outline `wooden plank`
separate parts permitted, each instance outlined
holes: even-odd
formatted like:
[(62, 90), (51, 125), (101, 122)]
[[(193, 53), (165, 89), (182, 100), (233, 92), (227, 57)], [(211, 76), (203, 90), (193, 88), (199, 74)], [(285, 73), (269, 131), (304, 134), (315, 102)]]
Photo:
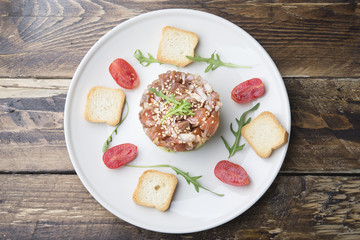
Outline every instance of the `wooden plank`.
[(88, 0), (78, 1), (10, 1), (0, 0), (1, 7), (0, 24), (2, 31), (0, 41), (0, 77), (54, 77), (71, 78), (76, 68), (85, 54), (96, 41), (107, 32), (120, 23), (139, 14), (159, 9), (179, 7), (195, 9), (212, 13), (224, 18), (238, 25), (257, 39), (273, 58), (283, 76), (317, 76), (356, 77), (360, 76), (360, 61), (358, 57), (360, 53), (360, 26), (359, 5), (351, 1), (332, 1), (322, 2), (294, 1), (287, 3), (280, 1), (243, 2), (235, 1), (209, 1), (205, 2), (160, 0), (156, 1), (114, 1), (98, 2)]
[[(358, 189), (360, 182), (360, 177), (302, 176), (279, 176), (261, 199), (251, 208), (242, 215), (223, 225), (203, 232), (179, 235), (178, 238), (208, 239), (216, 236), (222, 239), (234, 238), (239, 239), (331, 239), (335, 238), (348, 239), (357, 239), (360, 233), (360, 193)], [(0, 178), (1, 185), (0, 192), (0, 221), (1, 237), (5, 239), (9, 237), (13, 239), (41, 239), (45, 238), (64, 239), (137, 239), (152, 238), (172, 239), (175, 235), (156, 233), (135, 227), (114, 216), (97, 203), (85, 189), (76, 175), (24, 175), (2, 174)]]
[[(292, 116), (292, 128), (288, 152), (281, 172), (289, 172), (318, 173), (325, 172), (360, 173), (360, 114), (360, 95), (359, 80), (351, 78), (284, 78), (290, 101)], [(63, 115), (67, 86), (71, 80), (41, 80), (21, 79), (16, 86), (12, 85), (11, 80), (0, 80), (0, 171), (10, 172), (29, 171), (41, 172), (48, 171), (73, 171), (66, 147), (63, 131)], [(28, 98), (32, 95), (22, 95), (24, 90), (30, 87), (36, 93), (34, 98)], [(4, 97), (8, 88), (12, 88), (11, 98)]]
[(285, 78), (284, 80), (288, 93), (291, 107), (292, 119), (292, 131), (290, 139), (290, 146), (282, 170), (290, 172), (299, 171), (329, 171), (345, 172), (352, 167), (354, 172), (359, 172), (360, 162), (360, 121), (360, 95), (359, 80), (343, 78), (333, 79), (311, 78)]
[(0, 151), (1, 155), (0, 166), (0, 171), (11, 172), (25, 171), (30, 172), (57, 171), (63, 172), (74, 171), (67, 152), (63, 129), (64, 108), (66, 96), (71, 79), (15, 79), (0, 79)]
[(23, 78), (15, 78), (17, 79), (9, 78), (0, 78), (0, 99), (7, 98), (40, 98), (51, 97), (57, 95), (61, 95), (66, 96), (67, 92), (70, 85), (71, 79), (45, 79)]

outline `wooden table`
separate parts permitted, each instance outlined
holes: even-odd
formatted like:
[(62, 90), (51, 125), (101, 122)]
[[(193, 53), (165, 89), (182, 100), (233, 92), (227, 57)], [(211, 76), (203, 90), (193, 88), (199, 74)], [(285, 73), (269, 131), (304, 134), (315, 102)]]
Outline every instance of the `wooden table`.
[[(186, 0), (102, 1), (84, 0), (76, 1), (56, 0), (40, 1), (0, 0), (0, 239), (187, 239), (343, 239), (359, 239), (360, 233), (360, 9), (358, 0), (298, 1), (239, 1), (194, 1)], [(290, 99), (292, 119), (291, 139), (287, 155), (282, 168), (274, 183), (261, 199), (245, 213), (224, 225), (201, 232), (177, 235), (165, 234), (149, 231), (133, 226), (109, 213), (89, 194), (75, 173), (67, 152), (64, 136), (63, 114), (67, 91), (75, 70), (85, 54), (96, 41), (115, 26), (128, 19), (143, 13), (166, 8), (190, 8), (216, 14), (238, 25), (260, 42), (274, 60), (283, 77)]]

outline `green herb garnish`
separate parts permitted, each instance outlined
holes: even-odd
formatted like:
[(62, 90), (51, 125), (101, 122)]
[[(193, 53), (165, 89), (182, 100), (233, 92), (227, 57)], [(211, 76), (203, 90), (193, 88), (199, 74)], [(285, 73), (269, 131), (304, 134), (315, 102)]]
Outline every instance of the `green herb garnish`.
[(235, 137), (235, 141), (231, 148), (228, 143), (222, 135), (221, 137), (222, 139), (225, 145), (225, 146), (229, 152), (229, 154), (228, 158), (229, 158), (235, 154), (238, 151), (242, 150), (245, 145), (246, 144), (239, 146), (239, 143), (241, 135), (241, 131), (242, 127), (251, 122), (251, 118), (245, 121), (246, 114), (250, 113), (249, 112), (257, 110), (260, 104), (261, 103), (259, 103), (249, 110), (245, 112), (241, 115), (240, 119), (235, 119), (238, 125), (238, 130), (235, 132), (233, 128), (232, 123), (230, 125), (230, 129), (232, 133), (233, 133)]
[(112, 141), (112, 136), (113, 134), (117, 134), (117, 130), (118, 128), (123, 122), (126, 118), (128, 114), (129, 110), (129, 106), (127, 101), (125, 100), (127, 110), (126, 113), (118, 124), (110, 135), (107, 139), (105, 143), (104, 142), (102, 150), (104, 154), (107, 151), (109, 143)]
[(155, 95), (164, 99), (169, 103), (171, 103), (175, 106), (173, 108), (169, 108), (169, 109), (168, 113), (164, 116), (163, 117), (160, 122), (161, 123), (167, 118), (173, 115), (189, 115), (193, 116), (196, 114), (189, 108), (191, 108), (191, 104), (186, 100), (181, 99), (180, 101), (177, 101), (174, 96), (174, 94), (171, 94), (171, 97), (169, 97), (162, 93), (162, 91), (159, 92), (153, 88), (149, 88), (149, 90), (155, 94)]
[(124, 165), (128, 167), (143, 168), (152, 168), (167, 167), (173, 169), (176, 173), (177, 174), (183, 176), (189, 185), (192, 184), (194, 185), (196, 192), (199, 192), (199, 188), (201, 188), (203, 189), (219, 196), (224, 196), (224, 194), (219, 194), (208, 189), (201, 185), (197, 180), (203, 176), (197, 176), (191, 177), (189, 174), (189, 172), (185, 172), (171, 165), (163, 164), (159, 165), (144, 166), (128, 165)]
[(238, 65), (231, 63), (225, 63), (221, 61), (219, 55), (214, 52), (211, 56), (210, 58), (205, 58), (201, 57), (197, 54), (195, 54), (195, 57), (189, 56), (185, 56), (189, 59), (195, 62), (205, 62), (209, 64), (205, 70), (205, 72), (209, 72), (210, 70), (214, 70), (221, 66), (233, 68), (251, 68), (250, 66), (246, 66)]
[(145, 57), (142, 52), (138, 49), (134, 52), (134, 55), (133, 55), (140, 63), (141, 64), (146, 67), (147, 66), (148, 66), (153, 63), (156, 63), (163, 64), (160, 62), (149, 53), (148, 52), (148, 57)]

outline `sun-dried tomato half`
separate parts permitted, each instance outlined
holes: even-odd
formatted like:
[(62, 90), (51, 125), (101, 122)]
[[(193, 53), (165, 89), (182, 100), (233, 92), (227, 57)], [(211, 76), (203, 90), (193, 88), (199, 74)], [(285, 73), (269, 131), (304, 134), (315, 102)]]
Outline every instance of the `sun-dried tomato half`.
[(265, 89), (264, 88), (263, 82), (258, 78), (253, 78), (248, 80), (241, 83), (234, 88), (231, 93), (231, 97), (235, 102), (240, 103), (245, 103), (253, 100), (263, 95)]
[(133, 144), (129, 143), (125, 143), (113, 147), (107, 150), (103, 155), (103, 161), (106, 166), (111, 169), (114, 169), (119, 167), (129, 162), (135, 158), (137, 154), (137, 148), (138, 147)]
[(123, 59), (120, 58), (116, 59), (111, 63), (109, 67), (109, 71), (112, 76), (117, 83), (122, 87), (128, 89), (132, 89), (138, 86), (140, 81), (136, 72), (132, 66), (126, 61)]
[(223, 182), (234, 186), (243, 186), (249, 184), (249, 180), (248, 175), (244, 168), (243, 168), (239, 165), (226, 160), (221, 160), (223, 161), (218, 162), (214, 170), (214, 173), (217, 178)]

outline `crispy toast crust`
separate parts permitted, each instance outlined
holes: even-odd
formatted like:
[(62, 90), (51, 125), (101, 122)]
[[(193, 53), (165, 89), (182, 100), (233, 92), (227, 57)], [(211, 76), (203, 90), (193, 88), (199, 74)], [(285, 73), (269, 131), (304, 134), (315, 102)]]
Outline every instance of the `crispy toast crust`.
[(288, 141), (288, 133), (277, 120), (273, 113), (266, 111), (260, 114), (248, 124), (243, 127), (241, 131), (242, 135), (251, 146), (258, 156), (262, 158), (269, 158), (273, 151), (279, 148), (283, 145)]
[(185, 57), (188, 55), (194, 57), (194, 52), (199, 40), (198, 36), (193, 32), (188, 31), (169, 26), (167, 26), (162, 29), (162, 33), (157, 54), (157, 58), (160, 62), (165, 63), (176, 65), (181, 67), (185, 67), (187, 65), (193, 61)]
[[(112, 126), (116, 126), (120, 121), (123, 107), (125, 99), (125, 92), (121, 89), (113, 89), (101, 86), (96, 86), (91, 88), (87, 96), (87, 99), (84, 114), (85, 119), (90, 122), (101, 123), (106, 123)], [(112, 99), (108, 99), (109, 96)]]
[(137, 204), (143, 206), (149, 207), (153, 207), (161, 211), (166, 211), (170, 206), (174, 192), (176, 188), (177, 184), (177, 179), (174, 174), (161, 172), (157, 170), (147, 170), (141, 175), (139, 179), (138, 184), (133, 194), (133, 201)]

